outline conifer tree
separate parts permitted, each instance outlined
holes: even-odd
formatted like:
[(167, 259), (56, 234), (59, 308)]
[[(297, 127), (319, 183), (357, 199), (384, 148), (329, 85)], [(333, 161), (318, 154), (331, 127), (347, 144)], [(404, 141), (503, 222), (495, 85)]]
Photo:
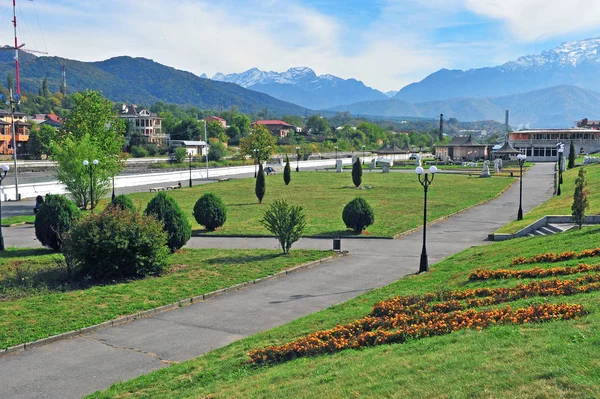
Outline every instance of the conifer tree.
[(265, 176), (262, 164), (262, 162), (259, 166), (257, 177), (256, 179), (255, 192), (260, 204), (262, 204), (262, 200), (266, 191), (266, 187)]
[(578, 176), (575, 182), (575, 190), (573, 200), (572, 211), (572, 215), (574, 222), (578, 225), (580, 230), (585, 218), (585, 210), (590, 206), (587, 199), (588, 191), (586, 188), (587, 183), (585, 181), (585, 172), (584, 168), (580, 168), (579, 171)]
[(575, 147), (573, 141), (571, 141), (569, 150), (568, 165), (567, 164), (568, 169), (571, 169), (575, 167), (575, 160), (576, 156), (575, 151)]
[(359, 157), (358, 156), (352, 168), (352, 179), (353, 183), (357, 188), (361, 186), (362, 180), (362, 168)]
[(284, 169), (283, 177), (285, 185), (289, 185), (289, 184), (291, 180), (291, 170), (288, 156), (286, 154), (286, 163)]

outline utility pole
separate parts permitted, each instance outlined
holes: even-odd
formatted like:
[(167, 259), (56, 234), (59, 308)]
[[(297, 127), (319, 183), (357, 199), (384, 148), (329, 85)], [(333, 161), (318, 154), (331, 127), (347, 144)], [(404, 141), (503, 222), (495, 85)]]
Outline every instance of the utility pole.
[(62, 63), (62, 92), (63, 96), (66, 96), (66, 90), (67, 86), (66, 79), (66, 64), (64, 63)]

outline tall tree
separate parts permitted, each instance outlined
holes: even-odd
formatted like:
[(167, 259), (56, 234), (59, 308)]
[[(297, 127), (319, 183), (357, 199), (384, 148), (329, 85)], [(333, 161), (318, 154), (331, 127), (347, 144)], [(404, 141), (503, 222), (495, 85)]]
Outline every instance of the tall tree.
[[(121, 155), (124, 142), (125, 123), (112, 108), (112, 104), (97, 91), (87, 91), (82, 93), (76, 93), (74, 99), (74, 107), (65, 120), (55, 139), (52, 143), (52, 158), (58, 162), (57, 171), (57, 179), (64, 184), (75, 200), (78, 206), (83, 207), (90, 203), (90, 168), (93, 160), (98, 160), (98, 164), (93, 167), (94, 203), (107, 191), (110, 178), (120, 172), (124, 165)], [(82, 164), (85, 159), (91, 164), (86, 167)]]
[(226, 133), (225, 134), (225, 129), (219, 122), (215, 121), (210, 121), (207, 125), (207, 134), (208, 138), (215, 138), (219, 140), (219, 141), (223, 143), (227, 143), (228, 139), (228, 137)]
[(362, 180), (362, 172), (363, 174), (362, 168), (359, 157), (357, 157), (357, 158), (353, 165), (352, 170), (352, 179), (353, 183), (357, 188), (361, 186)]
[(32, 124), (29, 139), (26, 144), (27, 151), (32, 159), (42, 159), (42, 155), (46, 155), (46, 159), (51, 153), (51, 146), (57, 135), (56, 129), (44, 123), (40, 125)]
[(258, 199), (260, 204), (262, 204), (262, 200), (266, 191), (266, 187), (265, 176), (262, 164), (259, 164), (259, 168), (256, 180), (255, 187), (255, 193)]
[(568, 162), (568, 169), (571, 169), (575, 167), (575, 157), (576, 159), (575, 147), (573, 141), (571, 141), (570, 144)]
[(585, 180), (585, 173), (586, 173), (584, 168), (579, 168), (578, 176), (575, 182), (575, 188), (572, 207), (572, 216), (574, 223), (578, 225), (580, 230), (585, 220), (585, 210), (590, 206), (587, 199), (588, 191), (586, 188), (587, 184)]
[(284, 169), (283, 177), (285, 185), (289, 185), (289, 184), (291, 180), (291, 169), (289, 161), (289, 158), (286, 153), (286, 161)]
[[(240, 151), (243, 155), (247, 155), (257, 159), (257, 160), (261, 161), (269, 159), (276, 149), (276, 141), (274, 136), (262, 125), (255, 125), (248, 136), (240, 140)], [(258, 150), (255, 157), (254, 149)]]
[(192, 117), (186, 117), (180, 122), (176, 124), (171, 133), (171, 139), (176, 140), (200, 140), (201, 137), (203, 137), (204, 128), (203, 123), (198, 122), (198, 120)]
[(42, 84), (42, 96), (46, 98), (48, 98), (50, 95), (48, 87), (48, 83), (47, 78), (44, 78)]
[(308, 120), (306, 124), (306, 130), (314, 135), (320, 135), (331, 136), (331, 128), (327, 122), (324, 118), (317, 115), (312, 115)]

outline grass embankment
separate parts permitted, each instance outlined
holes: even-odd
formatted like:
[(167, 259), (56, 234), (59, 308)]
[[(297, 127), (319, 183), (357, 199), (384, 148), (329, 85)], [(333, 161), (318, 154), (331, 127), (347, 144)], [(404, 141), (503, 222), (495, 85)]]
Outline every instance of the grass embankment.
[(35, 220), (35, 215), (20, 215), (16, 216), (13, 216), (5, 218), (2, 218), (2, 225), (4, 226), (25, 223), (33, 223)]
[[(366, 190), (355, 190), (349, 173), (302, 172), (298, 173), (292, 172), (291, 184), (286, 187), (281, 174), (266, 176), (266, 193), (263, 204), (259, 204), (254, 193), (255, 179), (241, 179), (180, 189), (167, 192), (177, 201), (189, 218), (195, 231), (207, 233), (193, 218), (193, 208), (198, 198), (206, 192), (213, 192), (222, 198), (227, 208), (227, 221), (223, 227), (211, 234), (256, 235), (268, 236), (268, 232), (259, 222), (268, 206), (273, 200), (284, 198), (293, 205), (299, 205), (304, 208), (307, 223), (304, 236), (327, 235), (351, 235), (352, 231), (346, 228), (341, 217), (344, 206), (358, 195), (363, 196), (373, 207), (375, 214), (375, 223), (367, 229), (366, 235), (388, 237), (422, 225), (423, 190), (417, 180), (416, 174), (397, 173), (363, 174), (363, 186), (374, 187)], [(511, 179), (481, 179), (462, 176), (438, 175), (429, 189), (428, 198), (428, 220), (432, 221), (494, 197), (515, 180)], [(143, 209), (155, 193), (138, 193), (129, 195), (138, 209)], [(99, 207), (105, 207), (106, 199)]]
[[(429, 292), (487, 287), (513, 287), (518, 284), (542, 279), (468, 281), (468, 275), (476, 269), (521, 269), (575, 265), (579, 262), (598, 263), (599, 257), (546, 264), (510, 266), (514, 256), (528, 257), (544, 252), (579, 251), (597, 246), (600, 239), (600, 230), (594, 227), (583, 230), (545, 237), (527, 238), (471, 248), (432, 266), (430, 273), (412, 276), (278, 328), (238, 341), (199, 358), (166, 368), (124, 383), (117, 384), (107, 391), (93, 394), (88, 398), (193, 398), (204, 397), (227, 398), (316, 398), (365, 397), (429, 398), (594, 398), (600, 396), (599, 358), (590, 354), (596, 353), (600, 337), (600, 296), (598, 292), (559, 297), (533, 297), (508, 303), (513, 309), (546, 303), (564, 303), (581, 304), (590, 314), (576, 320), (496, 326), (477, 331), (473, 329), (460, 330), (451, 334), (409, 341), (402, 344), (381, 345), (360, 350), (349, 350), (267, 366), (250, 365), (248, 351), (285, 343), (319, 330), (331, 328), (340, 323), (347, 323), (369, 314), (377, 302), (400, 295), (417, 295)], [(565, 280), (576, 278), (580, 275), (559, 277)], [(491, 308), (504, 307), (506, 303)]]
[[(579, 167), (563, 172), (563, 184), (561, 184), (561, 195), (552, 197), (550, 200), (528, 212), (521, 221), (514, 221), (497, 230), (496, 233), (514, 233), (534, 222), (547, 215), (572, 215), (571, 207), (573, 202), (573, 197), (575, 186), (575, 180), (577, 177)], [(589, 215), (600, 213), (600, 164), (585, 165), (588, 194), (589, 208), (585, 213)], [(524, 191), (523, 195), (527, 196), (526, 187), (527, 174), (524, 177)]]
[(117, 282), (111, 281), (94, 286), (92, 281), (71, 280), (68, 276), (63, 256), (43, 249), (9, 249), (0, 253), (0, 349), (96, 324), (122, 316), (168, 304), (184, 299), (266, 276), (297, 265), (329, 256), (330, 252), (324, 251), (292, 250), (289, 256), (281, 255), (280, 251), (266, 250), (224, 250), (210, 249), (196, 250), (186, 249), (170, 256), (170, 271), (163, 276)]

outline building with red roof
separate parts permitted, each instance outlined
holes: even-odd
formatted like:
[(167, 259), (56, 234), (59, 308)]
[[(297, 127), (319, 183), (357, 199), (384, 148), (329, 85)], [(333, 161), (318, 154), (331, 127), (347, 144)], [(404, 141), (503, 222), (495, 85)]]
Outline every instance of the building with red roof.
[(218, 122), (223, 128), (227, 128), (227, 123), (225, 119), (215, 116), (207, 116), (207, 117), (203, 119), (208, 123), (211, 122)]
[(295, 127), (283, 121), (279, 120), (260, 120), (253, 123), (253, 125), (261, 125), (265, 127), (271, 134), (280, 138), (287, 137), (290, 131)]

